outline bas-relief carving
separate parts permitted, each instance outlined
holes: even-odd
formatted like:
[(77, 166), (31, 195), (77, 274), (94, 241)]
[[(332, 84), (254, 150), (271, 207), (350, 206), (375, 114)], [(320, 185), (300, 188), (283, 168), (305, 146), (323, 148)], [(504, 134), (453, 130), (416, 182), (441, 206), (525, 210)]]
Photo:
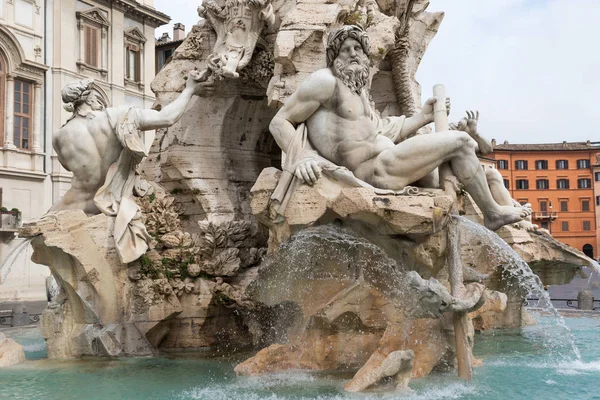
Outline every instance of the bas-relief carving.
[(159, 111), (138, 109), (130, 106), (114, 108), (107, 108), (93, 84), (93, 80), (88, 79), (67, 85), (61, 92), (65, 110), (74, 113), (53, 137), (53, 146), (63, 167), (73, 173), (72, 186), (58, 202), (51, 207), (50, 212), (72, 209), (79, 209), (90, 215), (102, 213), (116, 217), (115, 227), (113, 233), (118, 255), (123, 263), (134, 261), (147, 251), (150, 238), (142, 221), (139, 209), (133, 199), (135, 189), (140, 194), (144, 194), (140, 184), (140, 177), (136, 175), (136, 167), (147, 154), (142, 132), (171, 126), (180, 118), (193, 95), (201, 92), (203, 84), (197, 80), (197, 74), (191, 73), (188, 77), (186, 87), (176, 100)]
[(217, 34), (216, 42), (213, 49), (213, 53), (207, 59), (208, 67), (213, 73), (229, 78), (238, 78), (240, 70), (247, 66), (251, 59), (265, 25), (272, 26), (276, 20), (270, 0), (227, 0), (222, 7), (215, 1), (207, 2), (198, 8), (198, 14), (202, 17), (207, 18)]
[[(420, 112), (410, 117), (405, 116), (380, 118), (369, 100), (370, 45), (368, 35), (359, 26), (346, 26), (329, 34), (327, 45), (327, 67), (311, 74), (290, 97), (271, 122), (270, 130), (281, 149), (286, 153), (284, 172), (288, 179), (283, 179), (273, 198), (275, 204), (284, 204), (289, 191), (295, 188), (294, 181), (313, 185), (323, 173), (332, 170), (332, 164), (359, 183), (353, 185), (371, 187), (391, 193), (402, 190), (430, 173), (443, 163), (448, 162), (458, 180), (473, 198), (484, 214), (486, 227), (494, 230), (506, 224), (520, 221), (530, 215), (530, 208), (499, 204), (492, 194), (476, 153), (486, 151), (489, 143), (473, 130), (453, 130), (417, 136), (418, 130), (434, 120), (434, 104), (440, 100), (434, 97), (427, 100)], [(475, 114), (469, 114), (466, 126), (476, 126)]]

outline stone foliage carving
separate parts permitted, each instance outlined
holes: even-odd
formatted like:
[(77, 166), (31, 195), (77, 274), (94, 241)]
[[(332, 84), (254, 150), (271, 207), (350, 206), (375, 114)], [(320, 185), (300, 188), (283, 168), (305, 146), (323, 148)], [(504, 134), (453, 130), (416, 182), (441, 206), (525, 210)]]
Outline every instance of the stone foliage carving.
[(230, 221), (222, 223), (198, 222), (199, 232), (192, 234), (182, 231), (179, 211), (171, 195), (160, 198), (150, 196), (140, 200), (145, 223), (149, 232), (153, 237), (152, 248), (134, 266), (130, 267), (130, 278), (137, 281), (137, 293), (143, 298), (142, 303), (149, 305), (165, 296), (173, 295), (180, 297), (185, 294), (205, 295), (200, 288), (207, 284), (212, 293), (228, 299), (233, 303), (246, 307), (253, 305), (244, 298), (242, 289), (222, 280), (226, 277), (234, 277), (241, 271), (259, 263), (266, 252), (265, 248), (257, 246), (260, 240), (255, 227), (250, 221)]

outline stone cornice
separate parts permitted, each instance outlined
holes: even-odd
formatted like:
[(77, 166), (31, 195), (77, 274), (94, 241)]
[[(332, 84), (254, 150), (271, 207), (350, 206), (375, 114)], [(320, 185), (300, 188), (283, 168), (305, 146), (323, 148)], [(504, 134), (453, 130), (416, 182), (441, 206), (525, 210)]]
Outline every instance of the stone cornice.
[(110, 3), (116, 8), (122, 10), (126, 14), (134, 16), (142, 19), (147, 23), (155, 28), (159, 26), (164, 25), (170, 22), (171, 18), (167, 15), (151, 7), (141, 4), (134, 0), (110, 0)]

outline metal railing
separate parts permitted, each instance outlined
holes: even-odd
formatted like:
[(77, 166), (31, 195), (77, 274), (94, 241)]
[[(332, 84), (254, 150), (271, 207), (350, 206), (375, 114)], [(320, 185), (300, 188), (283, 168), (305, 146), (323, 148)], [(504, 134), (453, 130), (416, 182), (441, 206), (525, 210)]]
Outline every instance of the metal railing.
[(12, 211), (0, 210), (0, 231), (5, 232), (17, 232), (21, 224), (22, 217), (22, 213), (19, 211)]
[[(565, 302), (567, 307), (572, 308), (579, 309), (578, 304), (578, 300), (576, 299), (568, 299), (550, 298), (551, 302)], [(539, 298), (529, 298), (524, 300), (523, 305), (527, 306), (531, 305), (530, 302), (537, 301), (539, 301)], [(594, 298), (593, 303), (594, 305), (597, 304), (599, 305), (594, 307), (593, 306), (592, 310), (600, 310), (600, 300), (595, 300)]]
[(540, 211), (538, 212), (534, 212), (533, 215), (533, 219), (549, 219), (553, 220), (558, 218), (558, 213), (556, 212)]
[[(15, 316), (12, 310), (0, 310), (0, 325), (4, 325), (13, 327), (14, 326), (18, 326), (27, 325), (23, 321), (19, 321), (19, 323), (15, 325), (13, 322)], [(34, 324), (39, 322), (41, 314), (27, 314), (28, 320), (29, 323)]]

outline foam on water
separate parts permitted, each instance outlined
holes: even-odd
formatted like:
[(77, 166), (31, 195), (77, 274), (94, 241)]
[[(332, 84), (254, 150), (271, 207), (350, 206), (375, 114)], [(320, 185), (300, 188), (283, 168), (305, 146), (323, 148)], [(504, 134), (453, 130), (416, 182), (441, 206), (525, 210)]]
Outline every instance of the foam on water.
[[(340, 393), (317, 395), (297, 395), (290, 393), (268, 393), (268, 388), (257, 388), (256, 392), (240, 391), (242, 388), (235, 385), (231, 387), (220, 385), (205, 387), (198, 387), (178, 393), (176, 398), (185, 399), (192, 399), (229, 400), (233, 398), (238, 398), (246, 400), (350, 400), (354, 399), (367, 400), (391, 400), (400, 398), (408, 400), (441, 400), (460, 399), (465, 398), (465, 396), (477, 394), (478, 390), (476, 385), (458, 382), (442, 385), (436, 385), (421, 391), (399, 391), (393, 392)], [(290, 378), (294, 374), (288, 374)]]

